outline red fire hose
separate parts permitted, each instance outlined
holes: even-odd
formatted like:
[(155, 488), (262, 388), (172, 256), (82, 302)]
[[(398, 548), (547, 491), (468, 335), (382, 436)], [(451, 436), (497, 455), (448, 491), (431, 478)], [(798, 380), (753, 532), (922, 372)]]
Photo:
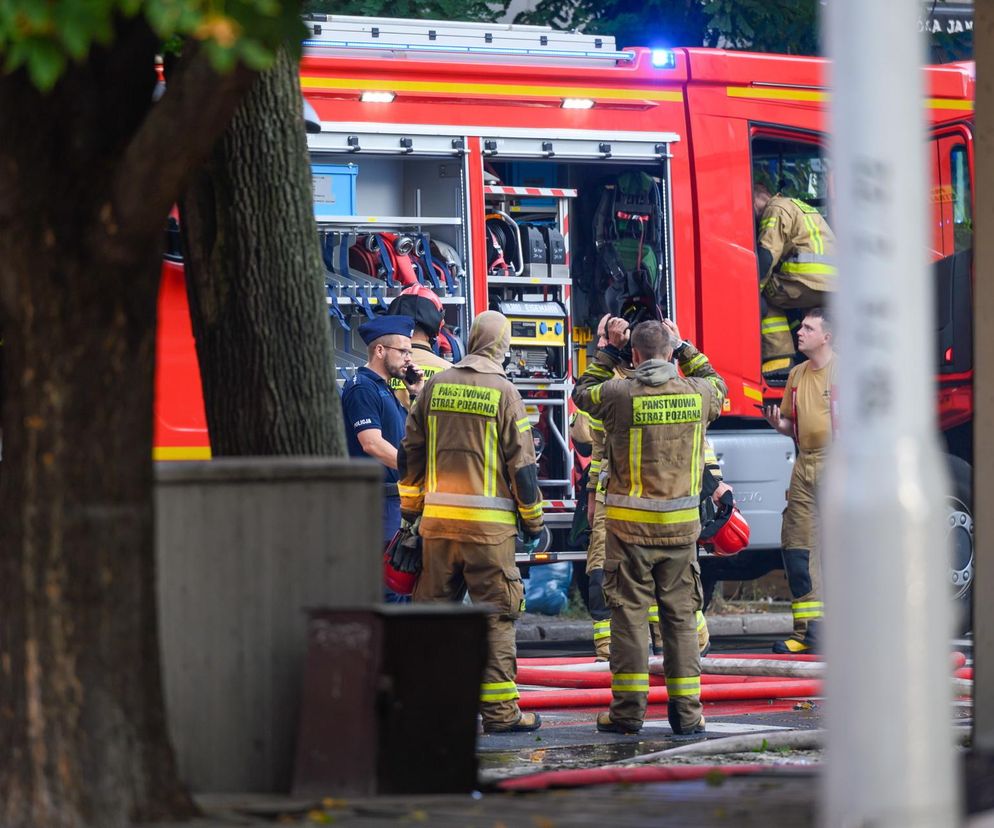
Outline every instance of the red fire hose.
[[(822, 695), (822, 684), (819, 680), (788, 680), (727, 684), (707, 684), (701, 687), (701, 701), (733, 701), (763, 699), (798, 698)], [(612, 700), (611, 689), (575, 689), (558, 691), (527, 691), (521, 694), (519, 705), (523, 710), (608, 706)], [(648, 704), (660, 704), (668, 701), (668, 693), (665, 687), (651, 687), (648, 694)]]
[[(610, 688), (612, 675), (608, 672), (574, 672), (566, 670), (540, 669), (529, 667), (520, 667), (517, 674), (517, 684), (565, 688)], [(764, 682), (769, 683), (771, 679), (765, 676), (714, 675), (704, 674), (701, 678), (702, 684), (735, 684)], [(663, 676), (655, 674), (649, 674), (650, 686), (665, 686), (665, 680)], [(783, 681), (805, 681), (810, 679), (779, 678)]]
[(694, 780), (706, 777), (740, 775), (770, 770), (769, 766), (756, 764), (720, 766), (708, 765), (681, 766), (677, 765), (659, 766), (612, 766), (582, 769), (571, 769), (543, 772), (500, 782), (498, 788), (508, 791), (530, 791), (547, 789), (553, 787), (576, 787), (600, 784), (657, 782)]

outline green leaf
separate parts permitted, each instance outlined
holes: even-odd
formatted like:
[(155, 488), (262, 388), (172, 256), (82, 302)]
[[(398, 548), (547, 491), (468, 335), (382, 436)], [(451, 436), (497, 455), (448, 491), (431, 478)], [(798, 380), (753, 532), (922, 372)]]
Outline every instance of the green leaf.
[(240, 57), (248, 67), (257, 71), (263, 71), (271, 67), (275, 59), (275, 53), (270, 49), (268, 49), (256, 40), (246, 38), (240, 41), (237, 47)]
[(49, 91), (53, 87), (66, 66), (66, 56), (53, 41), (39, 39), (28, 47), (27, 60), (27, 66), (30, 77), (37, 87), (43, 91)]

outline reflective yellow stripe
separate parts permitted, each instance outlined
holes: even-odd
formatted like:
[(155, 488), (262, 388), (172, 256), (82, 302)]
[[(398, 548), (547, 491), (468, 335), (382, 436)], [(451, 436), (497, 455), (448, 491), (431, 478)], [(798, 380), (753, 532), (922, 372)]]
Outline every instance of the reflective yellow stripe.
[(518, 507), (518, 510), (521, 516), (526, 520), (536, 518), (542, 515), (543, 511), (542, 502), (530, 507)]
[(531, 424), (528, 418), (524, 418), (516, 421), (516, 425), (520, 433), (531, 430)]
[(770, 333), (790, 330), (788, 320), (786, 316), (767, 316), (761, 322), (761, 333)]
[(604, 430), (603, 421), (588, 415), (589, 424), (592, 429), (603, 432)]
[(666, 686), (670, 697), (699, 695), (701, 688), (700, 676), (695, 677), (684, 677), (666, 678)]
[(591, 402), (595, 404), (595, 405), (599, 405), (601, 401), (601, 394), (602, 386), (598, 385), (592, 388), (590, 394)]
[(703, 353), (699, 353), (691, 359), (683, 366), (685, 373), (692, 373), (700, 366), (707, 363), (708, 359)]
[(762, 220), (760, 224), (760, 229), (763, 230), (768, 229), (777, 225), (778, 223), (778, 216), (771, 216)]
[(611, 637), (611, 624), (610, 619), (599, 621), (593, 621), (593, 638), (596, 640), (604, 638)]
[(647, 673), (620, 673), (612, 675), (612, 684), (611, 689), (615, 692), (649, 692), (649, 674)]
[(703, 612), (699, 610), (696, 611), (697, 623), (697, 631), (699, 632), (706, 628), (706, 620)]
[(702, 423), (697, 423), (694, 427), (693, 444), (690, 474), (691, 474), (691, 485), (690, 489), (691, 495), (699, 495), (701, 488), (703, 471), (700, 466), (702, 449), (701, 451)]
[(483, 683), (481, 687), (480, 700), (484, 702), (493, 702), (511, 700), (519, 698), (519, 694), (515, 682), (498, 682), (496, 683)]
[(613, 372), (599, 364), (593, 363), (587, 369), (586, 373), (589, 375), (608, 379), (613, 376)]
[(815, 262), (800, 262), (788, 261), (781, 264), (780, 269), (782, 273), (809, 275), (818, 275), (835, 276), (837, 273), (836, 266), (828, 264)]
[(762, 363), (761, 369), (763, 373), (787, 369), (792, 366), (792, 358), (786, 357), (788, 358), (780, 358), (766, 361)]
[(434, 414), (427, 417), (427, 434), (428, 438), (427, 457), (427, 470), (426, 475), (427, 481), (427, 491), (434, 492), (437, 488), (436, 465), (437, 437), (437, 418)]
[(398, 492), (401, 497), (417, 497), (424, 493), (424, 489), (420, 486), (412, 486), (398, 483)]
[(501, 510), (436, 505), (432, 504), (425, 507), (423, 514), (425, 518), (439, 518), (516, 526), (517, 520), (514, 513)]
[(821, 602), (796, 602), (792, 604), (792, 612), (794, 619), (803, 619), (822, 618), (824, 615), (824, 604)]
[(602, 465), (602, 461), (598, 460), (591, 460), (589, 468), (592, 474), (599, 473)]
[(495, 420), (487, 420), (485, 431), (484, 460), (484, 497), (495, 497), (497, 488), (497, 425)]
[(158, 461), (191, 460), (207, 460), (211, 459), (211, 450), (209, 446), (203, 446), (199, 447), (195, 446), (188, 447), (168, 446), (153, 447), (153, 460)]
[(762, 403), (763, 398), (761, 391), (745, 384), (743, 384), (742, 389), (743, 395), (748, 398)]
[(659, 610), (658, 605), (650, 605), (648, 609), (648, 623), (659, 623)]
[(635, 509), (617, 506), (605, 506), (605, 518), (610, 520), (668, 525), (694, 521), (699, 519), (699, 508), (679, 510), (670, 512), (659, 512)]
[(813, 215), (804, 213), (804, 221), (810, 235), (812, 248), (814, 253), (820, 255), (824, 255), (824, 241), (819, 227)]
[(643, 490), (641, 478), (642, 443), (642, 430), (635, 428), (630, 429), (629, 446), (630, 452), (629, 461), (631, 482), (629, 492), (629, 496), (634, 497), (640, 497)]

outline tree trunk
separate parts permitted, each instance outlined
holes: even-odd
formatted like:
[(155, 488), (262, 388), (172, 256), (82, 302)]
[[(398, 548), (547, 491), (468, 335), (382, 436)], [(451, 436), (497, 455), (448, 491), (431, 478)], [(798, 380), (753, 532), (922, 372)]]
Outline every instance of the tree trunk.
[(248, 82), (241, 70), (221, 79), (202, 61), (188, 63), (195, 83), (152, 108), (153, 59), (159, 41), (139, 17), (118, 21), (112, 45), (96, 48), (47, 94), (37, 92), (23, 70), (0, 78), (0, 325), (4, 338), (2, 412), (3, 457), (0, 478), (0, 828), (120, 828), (136, 820), (187, 818), (195, 809), (177, 779), (166, 726), (160, 674), (155, 590), (151, 442), (156, 303), (165, 217), (191, 167), (202, 160)]
[(330, 327), (323, 284), (323, 271), (313, 213), (311, 179), (303, 122), (297, 63), (283, 51), (275, 67), (263, 74), (253, 87), (209, 161), (188, 190), (181, 206), (188, 289), (203, 385), (208, 426), (213, 455), (346, 454), (341, 409), (336, 388)]

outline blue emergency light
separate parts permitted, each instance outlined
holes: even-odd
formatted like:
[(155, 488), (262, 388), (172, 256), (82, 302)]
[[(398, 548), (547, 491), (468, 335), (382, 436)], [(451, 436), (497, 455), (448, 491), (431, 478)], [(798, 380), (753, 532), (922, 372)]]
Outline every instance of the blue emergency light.
[(668, 69), (672, 69), (676, 67), (676, 56), (674, 51), (670, 49), (655, 48), (651, 50), (651, 58), (652, 64), (655, 68)]

